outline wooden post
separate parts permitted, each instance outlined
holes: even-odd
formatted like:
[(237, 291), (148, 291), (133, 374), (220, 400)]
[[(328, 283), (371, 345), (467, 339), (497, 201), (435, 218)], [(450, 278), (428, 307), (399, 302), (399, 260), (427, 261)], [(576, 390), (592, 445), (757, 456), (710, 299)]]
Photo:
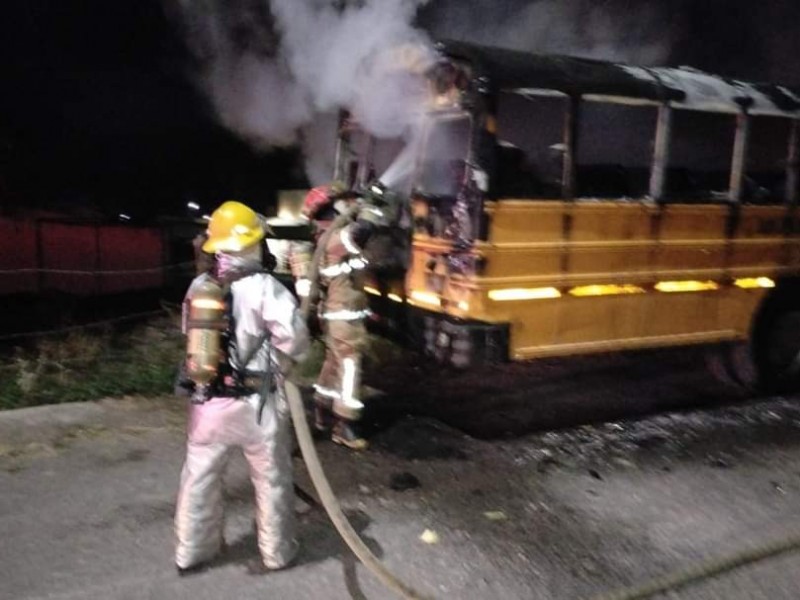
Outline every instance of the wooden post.
[(649, 186), (649, 197), (656, 202), (662, 202), (664, 195), (671, 143), (672, 115), (673, 111), (666, 103), (659, 107), (658, 112), (654, 144), (652, 165)]
[(731, 168), (729, 190), (729, 201), (736, 203), (741, 202), (744, 178), (746, 174), (747, 153), (749, 140), (750, 128), (750, 116), (744, 111), (737, 114), (736, 129), (733, 152)]

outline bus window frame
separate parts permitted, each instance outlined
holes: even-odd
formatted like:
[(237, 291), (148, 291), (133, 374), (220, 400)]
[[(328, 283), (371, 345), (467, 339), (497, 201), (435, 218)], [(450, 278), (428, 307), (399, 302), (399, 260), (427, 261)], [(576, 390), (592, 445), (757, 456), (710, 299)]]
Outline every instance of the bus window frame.
[(420, 133), (420, 148), (415, 163), (411, 191), (412, 195), (428, 201), (439, 201), (442, 197), (455, 200), (461, 192), (466, 184), (466, 177), (462, 179), (457, 191), (453, 196), (438, 194), (426, 194), (418, 188), (422, 174), (423, 165), (428, 154), (429, 142), (432, 128), (436, 124), (443, 122), (465, 119), (470, 123), (466, 143), (466, 156), (463, 160), (465, 166), (465, 170), (474, 168), (474, 145), (476, 137), (476, 119), (474, 113), (461, 107), (457, 108), (437, 109), (427, 112)]
[[(665, 194), (668, 176), (669, 162), (673, 144), (673, 119), (676, 111), (694, 111), (708, 114), (729, 115), (736, 119), (731, 155), (727, 176), (729, 184), (726, 193), (728, 203), (737, 204), (742, 203), (742, 193), (748, 155), (751, 149), (750, 134), (752, 119), (758, 116), (750, 114), (744, 105), (738, 113), (684, 107), (674, 102), (660, 102), (644, 99), (593, 94), (571, 95), (561, 91), (544, 88), (518, 88), (501, 91), (527, 97), (557, 97), (566, 100), (563, 108), (562, 143), (564, 150), (562, 165), (561, 198), (566, 201), (579, 201), (580, 197), (576, 196), (577, 182), (577, 163), (575, 159), (580, 142), (577, 132), (582, 118), (581, 105), (585, 102), (594, 102), (604, 104), (650, 106), (657, 109), (656, 125), (653, 137), (653, 151), (649, 164), (649, 189), (647, 194), (635, 200), (647, 200), (660, 204), (680, 204), (669, 200)], [(796, 206), (800, 200), (800, 118), (785, 117), (791, 121), (786, 159), (786, 187), (784, 204)]]

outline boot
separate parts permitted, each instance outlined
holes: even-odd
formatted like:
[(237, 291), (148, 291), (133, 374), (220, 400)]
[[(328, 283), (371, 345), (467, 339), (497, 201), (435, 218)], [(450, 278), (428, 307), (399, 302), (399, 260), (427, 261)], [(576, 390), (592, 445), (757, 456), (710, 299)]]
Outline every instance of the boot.
[(365, 450), (368, 446), (368, 442), (358, 433), (357, 428), (353, 422), (345, 420), (337, 420), (333, 427), (331, 438), (333, 442), (347, 447), (354, 450)]
[(333, 425), (333, 416), (331, 412), (333, 407), (333, 400), (326, 396), (315, 392), (313, 397), (314, 411), (314, 428), (317, 432), (328, 433)]
[(210, 563), (206, 561), (187, 567), (181, 567), (176, 565), (176, 570), (179, 577), (185, 577), (194, 575), (206, 572), (210, 567)]
[(331, 430), (333, 423), (333, 417), (329, 409), (318, 404), (315, 404), (314, 411), (314, 428), (319, 432), (325, 433)]

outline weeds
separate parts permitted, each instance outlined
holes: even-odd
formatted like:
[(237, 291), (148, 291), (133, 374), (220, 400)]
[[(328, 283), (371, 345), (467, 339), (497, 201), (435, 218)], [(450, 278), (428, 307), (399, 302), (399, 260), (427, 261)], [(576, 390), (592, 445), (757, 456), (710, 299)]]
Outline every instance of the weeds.
[(28, 349), (17, 348), (12, 357), (0, 364), (0, 410), (31, 406), (98, 399), (109, 396), (162, 394), (171, 392), (177, 366), (184, 352), (184, 339), (171, 320), (160, 319), (127, 331), (113, 330), (72, 333), (60, 338), (43, 340)]
[[(172, 393), (178, 365), (185, 355), (185, 339), (176, 326), (173, 318), (161, 318), (129, 330), (78, 331), (59, 338), (43, 340), (28, 349), (17, 348), (12, 356), (0, 362), (0, 410), (42, 405), (92, 400), (123, 395), (158, 395)], [(403, 352), (396, 345), (371, 335), (364, 356), (365, 368), (379, 370), (383, 364), (393, 364), (403, 359)], [(317, 339), (313, 344), (307, 360), (295, 370), (294, 375), (301, 385), (311, 385), (315, 380), (324, 358), (324, 344)]]

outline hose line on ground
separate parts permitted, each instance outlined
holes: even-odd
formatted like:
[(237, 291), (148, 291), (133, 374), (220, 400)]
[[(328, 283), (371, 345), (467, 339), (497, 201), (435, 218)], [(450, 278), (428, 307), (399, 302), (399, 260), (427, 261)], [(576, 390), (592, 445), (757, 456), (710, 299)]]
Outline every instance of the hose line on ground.
[(644, 583), (597, 596), (592, 600), (639, 600), (669, 591), (673, 591), (700, 580), (709, 578), (744, 565), (761, 560), (787, 552), (800, 550), (800, 532), (795, 532), (791, 535), (767, 542), (757, 546), (745, 549), (733, 554), (707, 560), (699, 564), (658, 577)]
[[(285, 388), (299, 445), (310, 476), (326, 511), (340, 535), (360, 561), (390, 589), (405, 599), (422, 599), (426, 597), (399, 580), (376, 558), (350, 524), (333, 492), (321, 466), (309, 429), (301, 395), (295, 384), (286, 380)], [(800, 550), (800, 531), (790, 536), (741, 551), (732, 555), (711, 559), (696, 565), (664, 575), (643, 583), (596, 596), (592, 600), (641, 600), (664, 592), (676, 590), (697, 581), (715, 576), (743, 565), (788, 552)], [(319, 272), (322, 250), (330, 237), (351, 220), (354, 213), (350, 211), (337, 217), (319, 240), (309, 270), (310, 289), (301, 306), (302, 315), (307, 320), (319, 297)]]
[[(369, 549), (349, 522), (332, 490), (319, 460), (309, 429), (303, 401), (297, 386), (287, 379), (284, 383), (295, 431), (305, 464), (323, 506), (341, 537), (356, 556), (364, 565), (370, 571), (390, 589), (403, 598), (413, 600), (428, 598), (401, 581), (389, 571)], [(308, 294), (302, 301), (301, 312), (304, 319), (308, 321), (311, 311), (315, 310), (320, 293), (319, 284), (319, 271), (325, 247), (330, 237), (351, 221), (357, 209), (353, 208), (336, 217), (317, 242), (308, 274), (310, 288)]]
[(341, 537), (361, 562), (390, 589), (403, 598), (411, 600), (420, 600), (427, 598), (395, 577), (373, 554), (350, 524), (333, 492), (321, 466), (310, 432), (302, 399), (299, 390), (295, 384), (287, 380), (284, 385), (299, 445), (311, 479), (316, 489), (322, 504)]

